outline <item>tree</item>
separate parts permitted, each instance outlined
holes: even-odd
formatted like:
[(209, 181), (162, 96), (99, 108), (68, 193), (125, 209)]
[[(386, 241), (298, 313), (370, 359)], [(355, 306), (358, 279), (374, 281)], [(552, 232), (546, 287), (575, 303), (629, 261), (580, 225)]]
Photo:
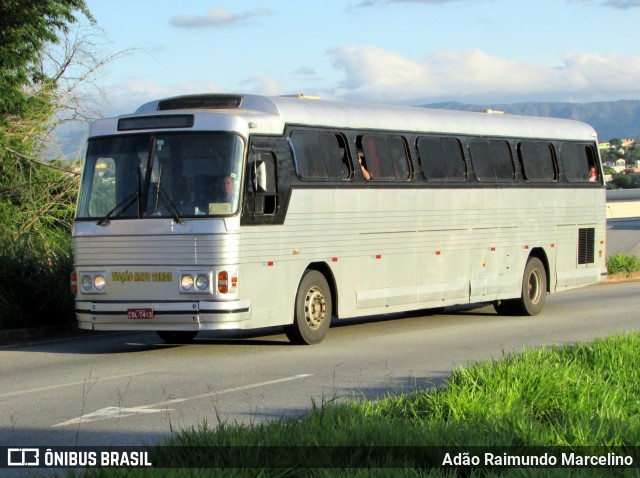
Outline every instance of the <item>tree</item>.
[(627, 189), (636, 188), (638, 185), (637, 179), (634, 175), (622, 173), (614, 175), (612, 182), (614, 186), (618, 189)]
[(37, 159), (57, 108), (56, 101), (59, 95), (59, 79), (48, 73), (43, 61), (47, 49), (61, 40), (78, 21), (79, 15), (93, 21), (83, 0), (0, 0), (0, 326), (22, 326), (31, 325), (41, 320), (51, 323), (69, 320), (70, 303), (66, 284), (71, 265), (71, 250), (69, 238), (69, 228), (77, 180), (57, 164), (44, 164)]
[(38, 70), (39, 58), (47, 44), (58, 42), (60, 35), (66, 33), (71, 25), (78, 22), (77, 14), (82, 14), (91, 21), (93, 20), (83, 0), (0, 0), (0, 92), (0, 116), (4, 117), (6, 114), (19, 115), (29, 108), (29, 94), (24, 89), (49, 80)]
[(59, 107), (60, 91), (58, 87), (64, 68), (52, 73), (44, 66), (47, 53), (69, 33), (72, 25), (78, 22), (76, 15), (81, 14), (93, 21), (82, 0), (0, 0), (0, 240), (15, 240), (24, 233), (35, 232), (43, 238), (60, 227), (68, 227), (69, 205), (59, 200), (73, 196), (74, 185), (69, 175), (42, 165), (36, 159), (46, 143), (44, 139), (51, 130), (53, 117)]

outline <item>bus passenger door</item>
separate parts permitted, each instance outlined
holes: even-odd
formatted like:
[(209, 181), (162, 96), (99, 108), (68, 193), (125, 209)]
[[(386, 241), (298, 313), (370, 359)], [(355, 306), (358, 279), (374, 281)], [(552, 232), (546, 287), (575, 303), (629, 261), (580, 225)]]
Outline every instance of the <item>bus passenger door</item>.
[(252, 224), (273, 223), (279, 209), (277, 179), (276, 161), (275, 154), (271, 151), (254, 149), (250, 154), (248, 163), (245, 196), (243, 207), (243, 223)]

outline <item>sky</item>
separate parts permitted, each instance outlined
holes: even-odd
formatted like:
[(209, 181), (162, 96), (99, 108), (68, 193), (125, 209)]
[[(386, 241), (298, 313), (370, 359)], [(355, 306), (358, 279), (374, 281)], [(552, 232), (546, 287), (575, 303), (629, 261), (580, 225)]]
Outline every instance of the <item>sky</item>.
[(106, 66), (98, 82), (104, 92), (106, 114), (113, 115), (129, 113), (145, 101), (184, 94), (213, 92), (269, 94), (304, 94), (334, 100), (405, 105), (417, 105), (453, 101), (478, 104), (513, 103), (527, 101), (589, 102), (640, 98), (640, 0), (214, 0), (125, 0), (87, 0), (87, 6), (107, 39), (102, 46), (112, 53), (126, 52)]

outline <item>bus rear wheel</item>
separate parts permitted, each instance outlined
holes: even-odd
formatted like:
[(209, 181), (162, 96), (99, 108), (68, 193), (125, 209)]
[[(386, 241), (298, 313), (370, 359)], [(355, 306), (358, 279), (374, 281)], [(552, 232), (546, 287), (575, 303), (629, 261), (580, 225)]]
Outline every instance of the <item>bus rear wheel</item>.
[(285, 326), (285, 332), (290, 341), (294, 344), (303, 345), (317, 344), (323, 340), (330, 325), (332, 314), (332, 300), (330, 288), (325, 278), (320, 272), (313, 270), (307, 270), (303, 276), (298, 288), (295, 301), (294, 318), (293, 324)]
[(547, 286), (547, 279), (546, 270), (541, 260), (536, 257), (531, 257), (528, 261), (523, 276), (521, 297), (517, 299), (501, 300), (495, 302), (494, 306), (498, 314), (503, 315), (510, 315), (533, 316), (538, 315), (542, 310), (546, 302)]
[(156, 331), (157, 335), (165, 342), (169, 344), (181, 344), (190, 343), (194, 339), (198, 332), (196, 331)]

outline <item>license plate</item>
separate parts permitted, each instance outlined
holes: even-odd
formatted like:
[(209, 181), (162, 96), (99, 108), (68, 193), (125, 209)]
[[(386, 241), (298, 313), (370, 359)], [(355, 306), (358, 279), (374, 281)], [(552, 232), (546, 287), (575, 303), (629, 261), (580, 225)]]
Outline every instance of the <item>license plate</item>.
[(154, 315), (153, 309), (149, 308), (145, 308), (141, 309), (128, 309), (127, 314), (129, 319), (152, 319)]

